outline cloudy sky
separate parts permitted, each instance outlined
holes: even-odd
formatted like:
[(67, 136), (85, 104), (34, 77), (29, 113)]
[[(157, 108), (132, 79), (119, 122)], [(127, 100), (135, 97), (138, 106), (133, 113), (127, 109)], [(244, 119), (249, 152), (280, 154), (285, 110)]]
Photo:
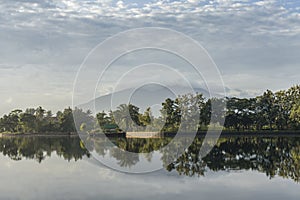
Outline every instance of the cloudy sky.
[(72, 96), (73, 84), (77, 71), (87, 54), (98, 44), (107, 38), (123, 31), (134, 28), (151, 27), (160, 27), (169, 28), (183, 33), (198, 41), (209, 53), (217, 65), (224, 80), (226, 87), (230, 88), (229, 94), (240, 96), (254, 96), (266, 89), (278, 90), (287, 88), (294, 84), (299, 84), (300, 76), (299, 70), (300, 60), (300, 1), (296, 0), (183, 0), (179, 1), (159, 0), (148, 1), (144, 0), (128, 0), (122, 1), (98, 0), (3, 0), (0, 3), (0, 87), (1, 93), (0, 114), (6, 113), (10, 110), (16, 108), (34, 107), (41, 105), (49, 109), (56, 110), (72, 104)]

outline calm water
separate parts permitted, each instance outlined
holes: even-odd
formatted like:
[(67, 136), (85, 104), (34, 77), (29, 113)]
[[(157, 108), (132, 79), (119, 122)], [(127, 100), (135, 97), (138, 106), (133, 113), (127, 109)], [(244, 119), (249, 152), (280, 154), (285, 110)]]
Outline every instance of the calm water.
[[(160, 152), (163, 169), (152, 173), (135, 175), (122, 173), (108, 168), (95, 161), (81, 143), (79, 138), (59, 137), (29, 137), (25, 138), (0, 138), (0, 199), (103, 199), (107, 200), (114, 199), (226, 199), (300, 199), (300, 138), (292, 137), (281, 138), (251, 137), (243, 137), (221, 138), (211, 152), (204, 159), (199, 160), (197, 155), (201, 145), (202, 139), (197, 139), (183, 155), (172, 163), (167, 165), (163, 162), (164, 152)], [(134, 152), (151, 152), (168, 143), (170, 139), (116, 139), (112, 141), (121, 148)], [(117, 164), (130, 168), (134, 166), (140, 158), (136, 157), (130, 160), (115, 152), (108, 152), (100, 146), (95, 147), (95, 152), (115, 159)], [(147, 161), (151, 163), (152, 158), (148, 156)]]

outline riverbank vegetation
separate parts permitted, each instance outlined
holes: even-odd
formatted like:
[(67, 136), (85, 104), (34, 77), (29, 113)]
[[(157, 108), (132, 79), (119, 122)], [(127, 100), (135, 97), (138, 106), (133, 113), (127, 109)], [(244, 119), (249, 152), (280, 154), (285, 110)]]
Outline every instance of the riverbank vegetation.
[[(14, 110), (0, 118), (0, 132), (5, 133), (44, 133), (48, 132), (63, 133), (67, 133), (76, 132), (76, 130), (87, 131), (91, 133), (95, 133), (100, 131), (100, 127), (105, 132), (142, 131), (150, 131), (159, 130), (163, 132), (177, 132), (180, 126), (184, 130), (192, 130), (196, 122), (198, 131), (207, 130), (213, 115), (219, 115), (219, 120), (213, 121), (212, 125), (217, 127), (225, 121), (223, 129), (229, 131), (235, 131), (239, 132), (246, 131), (262, 131), (267, 130), (271, 131), (300, 130), (300, 85), (296, 85), (288, 89), (275, 92), (268, 90), (261, 95), (254, 98), (244, 98), (230, 97), (223, 99), (217, 98), (205, 99), (202, 94), (193, 95), (189, 94), (177, 97), (176, 99), (166, 99), (162, 104), (161, 116), (157, 117), (153, 116), (149, 107), (142, 114), (138, 107), (130, 104), (128, 105), (122, 104), (116, 110), (107, 112), (101, 112), (96, 114), (77, 108), (73, 109), (67, 108), (54, 114), (41, 107), (35, 108), (29, 108), (24, 111), (18, 109)], [(220, 107), (217, 114), (212, 111), (212, 105), (222, 105), (226, 104), (225, 109)], [(200, 111), (200, 115), (196, 117), (191, 116), (195, 109)], [(188, 122), (182, 123), (182, 119), (189, 119)], [(74, 124), (74, 115), (76, 119)]]

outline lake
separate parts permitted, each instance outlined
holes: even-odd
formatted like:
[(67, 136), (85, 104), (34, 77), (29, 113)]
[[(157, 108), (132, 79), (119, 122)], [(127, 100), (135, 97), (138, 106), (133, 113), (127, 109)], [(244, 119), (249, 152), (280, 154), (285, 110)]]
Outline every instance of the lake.
[[(300, 199), (300, 137), (221, 137), (210, 153), (200, 160), (198, 155), (204, 138), (196, 138), (190, 147), (185, 151), (183, 155), (169, 163), (164, 160), (166, 152), (160, 151), (160, 147), (167, 145), (172, 138), (138, 139), (113, 138), (109, 140), (122, 149), (137, 153), (155, 152), (147, 155), (146, 159), (136, 156), (129, 159), (119, 151), (107, 151), (103, 145), (94, 146), (94, 152), (105, 158), (109, 158), (115, 161), (115, 164), (123, 168), (133, 169), (137, 163), (143, 159), (151, 165), (158, 156), (162, 169), (150, 173), (138, 174), (123, 173), (105, 166), (95, 160), (78, 137), (22, 137), (0, 138), (0, 199), (85, 199), (103, 199), (107, 200), (114, 199), (163, 199), (167, 200), (184, 199), (252, 199)], [(102, 142), (109, 139), (96, 138)]]

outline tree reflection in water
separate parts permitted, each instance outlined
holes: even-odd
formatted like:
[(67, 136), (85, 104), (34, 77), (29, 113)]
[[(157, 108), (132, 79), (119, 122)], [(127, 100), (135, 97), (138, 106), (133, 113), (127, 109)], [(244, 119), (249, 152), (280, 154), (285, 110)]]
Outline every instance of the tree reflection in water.
[(40, 163), (48, 157), (51, 157), (51, 154), (54, 153), (60, 157), (61, 157), (68, 161), (73, 160), (77, 161), (81, 159), (85, 156), (89, 157), (90, 155), (88, 151), (80, 145), (81, 141), (79, 137), (14, 137), (10, 138), (0, 138), (0, 151), (4, 156), (8, 156), (14, 160), (22, 160), (23, 158), (28, 159), (34, 159)]
[[(277, 176), (291, 179), (299, 183), (300, 169), (300, 138), (296, 137), (236, 137), (220, 138), (217, 144), (207, 156), (202, 159), (198, 158), (203, 138), (196, 138), (191, 146), (187, 149), (183, 155), (170, 164), (167, 164), (168, 152), (173, 150), (165, 148), (163, 152), (161, 147), (166, 146), (171, 140), (171, 138), (143, 139), (130, 139), (120, 138), (110, 139), (121, 149), (115, 148), (111, 151), (107, 151), (106, 146), (104, 145), (106, 138), (97, 137), (89, 139), (93, 146), (95, 152), (102, 156), (107, 154), (117, 160), (119, 165), (123, 167), (130, 167), (136, 164), (139, 160), (139, 155), (129, 156), (122, 150), (139, 153), (146, 153), (154, 151), (158, 151), (161, 155), (161, 159), (163, 163), (164, 167), (167, 171), (177, 171), (179, 175), (194, 176), (204, 176), (206, 172), (210, 170), (215, 171), (252, 170), (258, 171), (264, 173), (270, 178)], [(40, 163), (53, 153), (68, 161), (73, 160), (77, 161), (81, 159), (85, 156), (90, 157), (89, 153), (85, 148), (78, 137), (17, 137), (13, 138), (0, 138), (0, 150), (4, 156), (9, 156), (12, 160), (33, 159)], [(151, 162), (151, 154), (147, 154), (147, 160)], [(180, 139), (177, 145), (181, 145)]]

